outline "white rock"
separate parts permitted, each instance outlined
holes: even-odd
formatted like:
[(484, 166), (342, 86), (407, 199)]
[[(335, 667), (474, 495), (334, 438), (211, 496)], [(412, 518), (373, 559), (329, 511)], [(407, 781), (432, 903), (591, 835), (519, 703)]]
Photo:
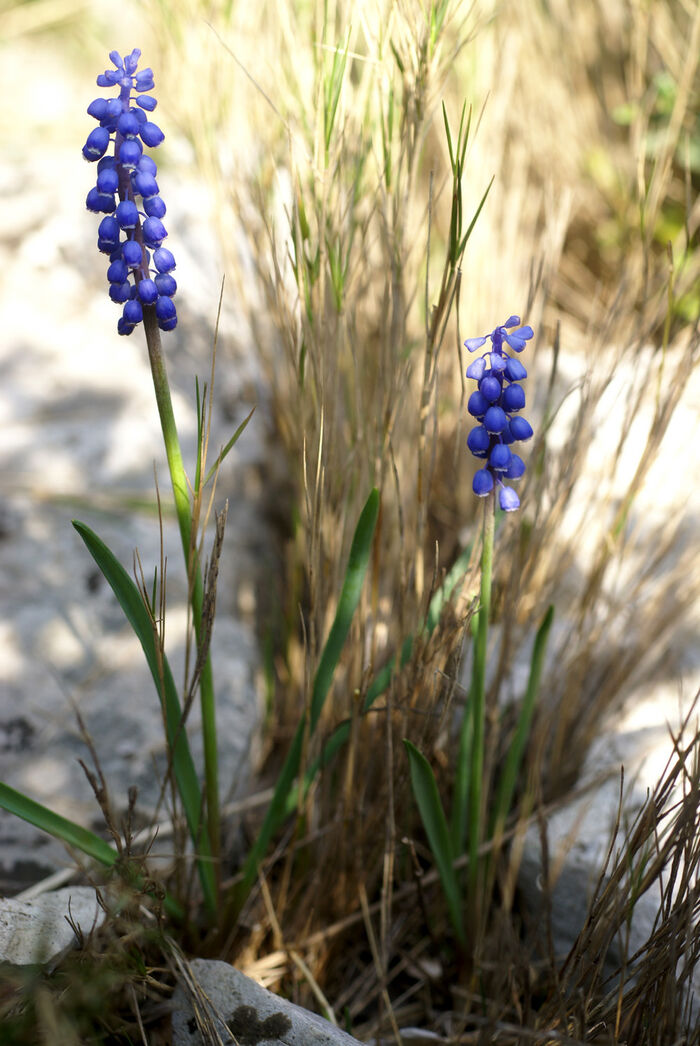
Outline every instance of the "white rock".
[(78, 943), (71, 921), (86, 936), (104, 921), (105, 912), (98, 903), (95, 890), (89, 887), (72, 887), (44, 894), (30, 901), (22, 901), (0, 898), (0, 961), (16, 966), (48, 963), (59, 958), (69, 948)]
[[(273, 994), (235, 968), (224, 962), (197, 959), (190, 964), (190, 973), (206, 1000), (197, 997), (197, 1005), (213, 1022), (224, 1046), (231, 1046), (235, 1043), (263, 1043), (267, 1046), (282, 1043), (287, 1046), (358, 1046), (359, 1041), (317, 1015)], [(191, 1000), (192, 991), (179, 982), (173, 997), (173, 1046), (202, 1046), (203, 1040), (198, 1029)]]

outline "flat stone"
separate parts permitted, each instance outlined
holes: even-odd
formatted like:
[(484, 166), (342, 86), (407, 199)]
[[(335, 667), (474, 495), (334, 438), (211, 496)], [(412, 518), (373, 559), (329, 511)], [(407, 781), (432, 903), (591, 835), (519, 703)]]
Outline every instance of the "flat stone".
[(104, 922), (105, 913), (97, 900), (95, 890), (89, 887), (72, 887), (44, 894), (30, 901), (0, 898), (0, 962), (16, 966), (50, 963), (60, 958), (65, 951), (79, 942), (72, 924), (85, 936)]
[[(270, 992), (235, 968), (224, 962), (196, 959), (189, 966), (196, 989), (196, 1009), (211, 1022), (225, 1046), (273, 1046), (278, 1043), (288, 1046), (358, 1046), (359, 1041), (319, 1016)], [(180, 981), (173, 996), (173, 1014), (172, 1018), (173, 1046), (204, 1046), (205, 1041), (200, 1032), (193, 1005), (193, 988), (186, 988)]]

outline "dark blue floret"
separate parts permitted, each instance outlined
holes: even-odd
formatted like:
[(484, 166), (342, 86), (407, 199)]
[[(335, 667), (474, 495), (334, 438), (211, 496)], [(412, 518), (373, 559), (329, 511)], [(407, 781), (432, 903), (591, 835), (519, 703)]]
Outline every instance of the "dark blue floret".
[(164, 238), (168, 235), (164, 225), (160, 219), (153, 217), (147, 217), (143, 223), (143, 235), (145, 243), (150, 247), (155, 248), (160, 246)]
[(529, 326), (520, 327), (519, 316), (510, 316), (504, 325), (496, 328), (488, 335), (467, 340), (465, 344), (471, 353), (486, 344), (489, 339), (492, 347), (467, 367), (467, 376), (478, 382), (478, 388), (469, 397), (468, 412), (482, 423), (471, 429), (466, 444), (477, 459), (486, 459), (486, 465), (476, 472), (473, 482), (473, 492), (482, 498), (498, 488), (500, 508), (504, 511), (516, 511), (520, 504), (517, 492), (503, 483), (503, 479), (517, 480), (525, 473), (525, 463), (511, 448), (512, 443), (529, 439), (533, 434), (532, 426), (518, 413), (525, 405), (525, 393), (519, 382), (527, 376), (525, 366), (505, 351), (504, 345), (520, 353), (534, 333)]
[(132, 186), (135, 192), (142, 196), (144, 202), (150, 198), (157, 196), (159, 191), (157, 183), (153, 175), (148, 172), (136, 170), (132, 176)]
[(122, 107), (119, 98), (107, 99), (105, 114), (101, 121), (101, 125), (108, 128), (112, 133), (116, 128), (116, 122), (122, 111)]
[(122, 283), (110, 283), (109, 294), (110, 298), (116, 303), (121, 304), (129, 300), (131, 293), (131, 285), (127, 280)]
[(97, 127), (90, 132), (83, 148), (83, 154), (88, 161), (93, 161), (103, 156), (108, 147), (110, 139), (109, 131), (103, 127)]
[(141, 303), (138, 300), (132, 299), (125, 304), (123, 312), (123, 316), (126, 321), (134, 325), (142, 321), (143, 317), (143, 312)]
[(99, 121), (101, 121), (105, 116), (107, 112), (108, 100), (101, 98), (97, 98), (87, 107), (87, 113)]
[(142, 152), (142, 147), (136, 138), (130, 138), (123, 141), (120, 146), (118, 154), (120, 166), (121, 165), (129, 169), (135, 168), (141, 158)]
[(522, 459), (516, 454), (512, 452), (510, 464), (505, 473), (505, 476), (510, 479), (518, 479), (524, 474), (526, 467)]
[(518, 359), (510, 358), (506, 362), (505, 371), (506, 377), (511, 381), (519, 381), (525, 379), (527, 376), (527, 372), (525, 368)]
[(152, 70), (147, 68), (136, 74), (135, 79), (135, 86), (138, 91), (143, 92), (152, 90), (154, 86), (154, 79)]
[(485, 468), (477, 471), (474, 477), (473, 484), (473, 492), (479, 496), (485, 496), (493, 490), (494, 484), (493, 476), (490, 470)]
[(138, 135), (140, 126), (139, 121), (134, 113), (130, 111), (126, 111), (121, 114), (117, 121), (117, 129), (122, 136), (126, 137), (135, 137)]
[(176, 314), (175, 306), (170, 297), (166, 296), (159, 296), (156, 303), (156, 314), (159, 320), (164, 321), (169, 321), (175, 318)]
[(116, 259), (111, 262), (107, 272), (107, 278), (110, 283), (123, 283), (127, 281), (128, 273), (128, 269), (125, 263), (122, 259)]
[(88, 210), (98, 213), (103, 213), (110, 214), (114, 212), (115, 208), (114, 194), (101, 191), (99, 186), (93, 187), (89, 192), (86, 199), (86, 206)]
[(496, 376), (492, 375), (486, 375), (481, 381), (479, 385), (479, 390), (489, 403), (493, 403), (497, 401), (501, 394), (501, 383)]
[[(97, 77), (98, 87), (117, 88), (118, 97), (93, 99), (86, 112), (99, 123), (90, 133), (83, 148), (83, 155), (90, 162), (97, 161), (97, 180), (86, 199), (87, 209), (105, 215), (98, 228), (98, 249), (109, 256), (108, 280), (110, 298), (125, 307), (117, 329), (120, 334), (128, 336), (142, 319), (144, 308), (153, 308), (161, 330), (173, 330), (177, 322), (176, 308), (172, 300), (177, 288), (176, 280), (169, 274), (176, 264), (172, 253), (160, 245), (168, 234), (162, 220), (167, 211), (156, 181), (157, 164), (143, 152), (144, 146), (155, 149), (164, 139), (163, 131), (146, 116), (155, 110), (157, 102), (149, 93), (154, 87), (153, 71), (149, 68), (137, 71), (141, 52), (136, 49), (123, 58), (116, 50), (109, 53), (113, 67)], [(150, 253), (153, 249), (153, 273)]]
[(152, 174), (154, 178), (157, 173), (157, 166), (151, 157), (147, 155), (143, 155), (140, 160), (137, 166), (138, 170)]
[(532, 437), (533, 433), (533, 429), (527, 420), (521, 417), (515, 417), (510, 420), (510, 430), (514, 440), (523, 441)]
[(479, 457), (486, 457), (490, 447), (491, 438), (483, 425), (478, 425), (471, 430), (468, 436), (467, 441), (468, 447), (474, 456)]
[(155, 278), (155, 283), (158, 290), (159, 294), (167, 297), (172, 298), (176, 292), (177, 288), (177, 284), (174, 278), (169, 274), (159, 274)]
[(160, 128), (154, 123), (146, 121), (142, 123), (139, 128), (139, 133), (144, 143), (150, 147), (156, 147), (164, 140), (164, 135)]
[(140, 243), (135, 240), (129, 240), (124, 243), (122, 251), (122, 257), (126, 264), (131, 268), (136, 268), (142, 265), (143, 259), (143, 249)]
[(166, 211), (166, 205), (159, 195), (145, 197), (143, 200), (143, 205), (144, 211), (149, 217), (164, 218)]
[(97, 82), (98, 86), (107, 87), (115, 86), (120, 81), (121, 77), (120, 71), (109, 70), (102, 74), (98, 75), (96, 82)]
[(116, 209), (116, 217), (119, 224), (122, 229), (130, 229), (135, 228), (139, 220), (139, 215), (137, 205), (131, 200), (122, 200), (118, 205)]
[(483, 417), (489, 407), (489, 402), (480, 390), (476, 390), (470, 396), (467, 407), (470, 414), (479, 419)]
[(111, 243), (110, 252), (118, 245), (119, 241), (120, 228), (116, 218), (110, 216), (104, 218), (101, 222), (98, 228), (98, 238), (105, 244)]
[(495, 443), (490, 452), (488, 461), (489, 466), (492, 470), (501, 472), (506, 471), (509, 467), (511, 462), (512, 454), (508, 446), (502, 443)]
[(100, 193), (114, 195), (118, 189), (118, 172), (116, 167), (107, 167), (98, 172), (96, 188)]
[(502, 433), (508, 423), (508, 419), (504, 410), (499, 405), (494, 405), (489, 407), (484, 416), (484, 425), (487, 431), (491, 434), (498, 434)]
[(510, 422), (508, 423), (503, 431), (500, 435), (501, 441), (502, 442), (507, 445), (511, 445), (515, 441), (515, 437), (513, 435), (511, 431)]
[(158, 291), (155, 283), (150, 277), (139, 281), (137, 288), (138, 295), (142, 302), (147, 305), (151, 305), (156, 303), (158, 296)]
[(167, 248), (161, 247), (154, 252), (154, 263), (157, 270), (162, 273), (166, 273), (175, 268), (175, 260), (171, 252)]
[(525, 405), (525, 394), (521, 385), (513, 383), (504, 388), (501, 401), (505, 411), (516, 411), (522, 409)]

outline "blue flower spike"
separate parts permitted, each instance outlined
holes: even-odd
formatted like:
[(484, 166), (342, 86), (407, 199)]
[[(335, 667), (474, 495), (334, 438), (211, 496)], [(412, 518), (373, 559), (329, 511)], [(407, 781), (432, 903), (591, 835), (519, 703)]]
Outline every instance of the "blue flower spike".
[(533, 434), (532, 426), (518, 413), (525, 405), (525, 393), (519, 382), (527, 377), (527, 371), (517, 358), (505, 351), (504, 345), (519, 354), (534, 335), (531, 326), (520, 326), (520, 317), (512, 314), (504, 324), (485, 336), (465, 340), (465, 346), (472, 353), (490, 341), (490, 347), (482, 356), (471, 363), (465, 374), (479, 384), (468, 400), (468, 411), (478, 423), (469, 433), (466, 444), (473, 455), (485, 463), (474, 475), (473, 492), (483, 498), (497, 488), (500, 508), (507, 512), (516, 511), (521, 504), (514, 488), (504, 485), (504, 479), (515, 480), (521, 478), (525, 471), (525, 463), (511, 448), (513, 443), (529, 439)]
[(114, 67), (97, 76), (98, 87), (119, 89), (118, 97), (94, 99), (86, 111), (99, 125), (90, 132), (82, 151), (86, 160), (97, 163), (97, 180), (85, 199), (88, 210), (106, 215), (98, 228), (98, 249), (109, 256), (108, 278), (110, 299), (124, 307), (117, 328), (120, 334), (129, 335), (142, 320), (144, 308), (153, 308), (160, 328), (165, 331), (174, 329), (177, 322), (176, 308), (172, 300), (177, 288), (176, 280), (170, 274), (175, 267), (175, 259), (169, 250), (161, 246), (168, 234), (162, 219), (167, 212), (156, 179), (157, 167), (152, 158), (144, 153), (144, 146), (155, 149), (164, 139), (163, 131), (148, 118), (158, 104), (150, 93), (154, 87), (153, 73), (150, 67), (137, 72), (141, 51), (136, 49), (123, 58), (116, 50), (108, 55)]

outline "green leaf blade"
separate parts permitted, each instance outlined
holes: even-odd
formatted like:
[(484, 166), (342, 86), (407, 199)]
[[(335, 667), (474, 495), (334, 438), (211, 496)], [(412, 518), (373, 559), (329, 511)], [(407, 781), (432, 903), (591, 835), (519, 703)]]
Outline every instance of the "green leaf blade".
[(448, 826), (434, 774), (425, 756), (408, 740), (404, 739), (404, 745), (408, 754), (410, 775), (412, 788), (433, 856), (437, 865), (451, 920), (458, 940), (463, 948), (466, 944), (466, 939), (459, 886), (453, 863), (453, 856)]
[(191, 836), (197, 853), (202, 859), (198, 864), (207, 906), (215, 907), (215, 880), (211, 860), (211, 848), (206, 832), (202, 831), (202, 793), (191, 752), (186, 731), (182, 725), (182, 709), (168, 660), (157, 648), (151, 619), (136, 585), (111, 551), (91, 529), (75, 519), (73, 525), (114, 593), (142, 647), (153, 678), (158, 696), (164, 707), (167, 738), (177, 785)]
[(345, 576), (334, 620), (321, 656), (312, 692), (310, 725), (312, 733), (316, 726), (327, 695), (358, 604), (369, 560), (379, 509), (379, 491), (373, 488), (361, 513), (352, 542)]
[(207, 486), (213, 476), (221, 464), (240, 437), (251, 419), (256, 408), (254, 405), (250, 411), (237, 428), (232, 436), (222, 449), (214, 463), (208, 471), (204, 481), (203, 486)]
[[(310, 709), (309, 732), (313, 734), (326, 698), (360, 597), (369, 560), (379, 509), (379, 492), (373, 488), (362, 511), (353, 537), (344, 581), (335, 617), (323, 650), (314, 681)], [(275, 786), (275, 790), (259, 833), (245, 861), (242, 880), (235, 886), (231, 896), (231, 903), (235, 911), (239, 911), (246, 898), (273, 834), (290, 811), (290, 794), (298, 795), (294, 782), (300, 769), (306, 726), (306, 715), (300, 720), (287, 756)], [(345, 730), (341, 729), (336, 741), (339, 748), (345, 740)], [(312, 778), (307, 773), (304, 784), (306, 790)], [(318, 761), (316, 769), (322, 764)]]
[[(53, 811), (4, 783), (0, 781), (0, 808), (58, 839), (108, 868), (115, 867), (119, 856), (116, 850), (103, 839), (91, 831)], [(166, 910), (173, 918), (181, 920), (185, 917), (181, 906), (167, 893), (162, 901)], [(136, 885), (141, 886), (141, 879), (136, 877)]]
[(111, 867), (116, 863), (117, 853), (105, 840), (74, 822), (60, 815), (12, 788), (0, 781), (0, 806), (5, 810), (80, 851), (107, 867)]

